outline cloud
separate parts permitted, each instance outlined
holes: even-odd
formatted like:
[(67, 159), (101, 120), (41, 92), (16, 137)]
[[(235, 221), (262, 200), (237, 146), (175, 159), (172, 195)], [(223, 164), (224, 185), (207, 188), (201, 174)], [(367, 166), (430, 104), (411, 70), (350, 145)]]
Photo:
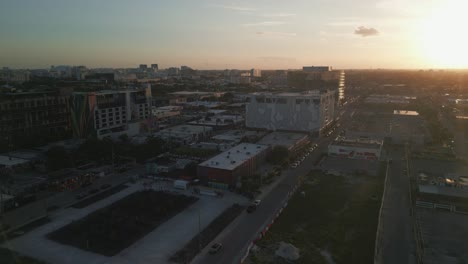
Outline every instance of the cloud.
[(256, 9), (254, 8), (242, 6), (238, 6), (230, 5), (228, 6), (224, 5), (226, 6), (221, 6), (222, 8), (235, 11), (255, 11)]
[(265, 36), (271, 36), (288, 37), (294, 37), (298, 35), (295, 33), (284, 32), (266, 31), (260, 31), (255, 33), (258, 35)]
[(374, 28), (370, 28), (363, 26), (361, 26), (356, 29), (355, 28), (354, 34), (359, 35), (363, 37), (374, 36), (379, 34), (379, 32)]
[(296, 58), (292, 57), (288, 57), (270, 56), (265, 56), (261, 57), (258, 57), (256, 58), (266, 63), (270, 63), (291, 64), (296, 63)]
[(264, 21), (260, 22), (254, 23), (243, 24), (243, 26), (251, 27), (254, 26), (272, 26), (288, 24), (287, 22), (283, 21)]
[(293, 17), (297, 15), (293, 13), (268, 13), (266, 14), (262, 14), (259, 16), (266, 17)]

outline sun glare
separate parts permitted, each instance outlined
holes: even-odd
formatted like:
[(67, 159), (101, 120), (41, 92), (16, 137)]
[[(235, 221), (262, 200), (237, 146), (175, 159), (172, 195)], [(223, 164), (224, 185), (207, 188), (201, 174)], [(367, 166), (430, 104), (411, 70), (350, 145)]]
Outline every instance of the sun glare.
[(444, 1), (443, 5), (433, 10), (430, 15), (423, 23), (421, 31), (422, 33), (421, 39), (424, 55), (429, 63), (440, 68), (464, 68), (468, 67), (468, 34), (466, 34), (466, 28), (468, 25), (468, 16), (466, 12), (468, 9), (468, 2), (462, 1)]

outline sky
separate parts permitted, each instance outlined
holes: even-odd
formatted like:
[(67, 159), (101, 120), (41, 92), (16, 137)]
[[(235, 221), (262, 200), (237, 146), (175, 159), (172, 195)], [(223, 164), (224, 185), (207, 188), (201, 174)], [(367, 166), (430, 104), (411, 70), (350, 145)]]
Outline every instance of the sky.
[(458, 0), (275, 0), (230, 1), (218, 0), (79, 0), (0, 0), (0, 67), (23, 68), (46, 68), (52, 65), (85, 65), (92, 68), (101, 67), (135, 67), (139, 64), (159, 63), (160, 68), (187, 66), (199, 69), (253, 68), (268, 69), (287, 69), (300, 68), (305, 65), (330, 65), (339, 69), (363, 68), (468, 68), (468, 52), (464, 51), (468, 44), (468, 38), (465, 33), (468, 20), (463, 12), (468, 6), (464, 1)]

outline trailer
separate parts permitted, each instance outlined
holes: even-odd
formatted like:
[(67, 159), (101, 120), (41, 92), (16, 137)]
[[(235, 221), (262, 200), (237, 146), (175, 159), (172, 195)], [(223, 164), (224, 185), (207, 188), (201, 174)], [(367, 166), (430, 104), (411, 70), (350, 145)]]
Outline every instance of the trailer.
[(187, 190), (190, 182), (189, 181), (181, 180), (175, 180), (174, 183), (173, 187), (177, 189)]

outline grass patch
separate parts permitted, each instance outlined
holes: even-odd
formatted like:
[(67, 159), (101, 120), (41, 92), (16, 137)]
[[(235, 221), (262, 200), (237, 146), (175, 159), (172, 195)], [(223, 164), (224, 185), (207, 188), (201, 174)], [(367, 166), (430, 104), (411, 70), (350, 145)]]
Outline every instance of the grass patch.
[(53, 232), (48, 234), (48, 238), (64, 244), (71, 245), (86, 250), (107, 256), (113, 256), (129, 246), (184, 209), (194, 202), (198, 200), (198, 198), (182, 195), (178, 195), (150, 190), (134, 193), (106, 207), (94, 212), (80, 220), (76, 221)]
[(116, 186), (104, 191), (97, 194), (91, 197), (85, 199), (72, 205), (73, 208), (77, 208), (80, 209), (88, 206), (96, 202), (106, 198), (114, 194), (119, 192), (124, 189), (128, 188), (128, 186), (124, 184), (123, 184)]
[(206, 246), (230, 223), (243, 211), (244, 207), (237, 204), (235, 204), (228, 208), (211, 222), (206, 228), (202, 230), (200, 235), (197, 234), (195, 237), (180, 250), (175, 253), (170, 259), (171, 262), (180, 263), (188, 263), (200, 252), (199, 248), (201, 247), (202, 249)]
[[(381, 164), (379, 176), (355, 176), (349, 177), (326, 175), (316, 171), (309, 174), (299, 191), (292, 197), (283, 213), (275, 223), (265, 237), (258, 242), (259, 250), (250, 257), (250, 263), (288, 263), (274, 255), (280, 241), (290, 243), (299, 248), (301, 256), (295, 263), (328, 263), (323, 252), (328, 252), (335, 263), (373, 263), (375, 237), (382, 193), (385, 170), (385, 165)], [(305, 198), (300, 194), (305, 191)]]

